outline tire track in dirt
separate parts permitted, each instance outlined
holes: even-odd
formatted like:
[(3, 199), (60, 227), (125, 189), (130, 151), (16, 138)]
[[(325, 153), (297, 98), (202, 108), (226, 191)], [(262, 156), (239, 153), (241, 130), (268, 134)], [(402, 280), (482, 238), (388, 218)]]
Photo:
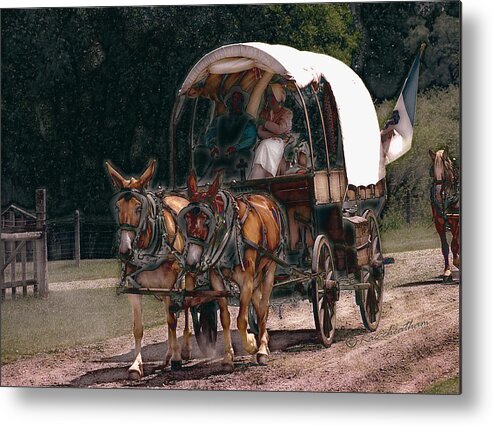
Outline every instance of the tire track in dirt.
[[(337, 325), (336, 340), (330, 349), (319, 345), (314, 326), (310, 302), (287, 302), (282, 306), (280, 319), (278, 307), (271, 309), (269, 320), (271, 357), (267, 366), (257, 366), (242, 349), (237, 332), (233, 332), (235, 352), (235, 370), (231, 373), (225, 372), (220, 365), (222, 345), (222, 333), (218, 332), (217, 358), (203, 359), (194, 342), (193, 360), (185, 364), (182, 371), (172, 372), (168, 368), (162, 369), (161, 364), (166, 349), (164, 327), (145, 331), (143, 356), (145, 364), (145, 378), (136, 382), (127, 381), (127, 369), (132, 360), (133, 338), (129, 335), (104, 342), (18, 360), (3, 366), (1, 378), (3, 386), (143, 387), (147, 388), (239, 390), (371, 392), (421, 392), (432, 382), (457, 375), (459, 371), (459, 285), (434, 284), (402, 286), (407, 282), (430, 279), (436, 272), (435, 267), (416, 271), (398, 271), (393, 264), (388, 270), (382, 317), (379, 328), (374, 334), (364, 331), (353, 293), (343, 293), (337, 305)], [(434, 260), (429, 264), (436, 265), (439, 253), (433, 252)], [(409, 261), (401, 263), (407, 268), (414, 263)]]

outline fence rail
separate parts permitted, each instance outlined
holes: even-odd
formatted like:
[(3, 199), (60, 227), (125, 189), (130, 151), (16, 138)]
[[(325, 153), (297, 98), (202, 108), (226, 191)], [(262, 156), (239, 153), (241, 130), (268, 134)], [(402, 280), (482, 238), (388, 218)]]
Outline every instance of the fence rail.
[(2, 215), (0, 242), (0, 286), (3, 300), (8, 289), (13, 299), (17, 296), (17, 288), (22, 288), (23, 295), (28, 294), (28, 287), (33, 287), (33, 292), (44, 296), (48, 294), (47, 265), (46, 207), (46, 189), (37, 189), (36, 194), (36, 211), (35, 215), (15, 206), (11, 206)]

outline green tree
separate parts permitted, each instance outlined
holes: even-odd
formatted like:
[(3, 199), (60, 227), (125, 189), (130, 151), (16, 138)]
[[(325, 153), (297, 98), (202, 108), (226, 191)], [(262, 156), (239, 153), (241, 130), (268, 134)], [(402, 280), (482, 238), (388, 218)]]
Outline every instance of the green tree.
[(251, 41), (285, 44), (301, 49), (330, 53), (349, 64), (358, 42), (358, 32), (352, 24), (352, 16), (348, 6), (341, 4), (287, 5), (151, 7), (1, 10), (2, 61), (2, 203), (14, 201), (31, 208), (35, 187), (46, 187), (48, 191), (48, 205), (51, 216), (69, 214), (76, 208), (87, 214), (109, 214), (108, 201), (113, 190), (103, 169), (104, 159), (111, 159), (126, 172), (141, 172), (150, 157), (158, 159), (157, 181), (167, 182), (167, 135), (171, 110), (180, 84), (194, 63), (208, 51), (228, 43)]

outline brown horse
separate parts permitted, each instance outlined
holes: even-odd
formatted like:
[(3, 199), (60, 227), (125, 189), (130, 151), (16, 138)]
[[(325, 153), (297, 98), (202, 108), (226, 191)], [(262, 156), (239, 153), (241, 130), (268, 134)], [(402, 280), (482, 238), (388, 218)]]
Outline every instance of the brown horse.
[[(240, 288), (240, 302), (237, 325), (245, 350), (252, 355), (256, 353), (256, 359), (259, 364), (266, 364), (269, 355), (267, 325), (270, 298), (274, 281), (276, 265), (266, 252), (275, 253), (281, 248), (281, 213), (278, 207), (270, 198), (260, 195), (249, 195), (235, 198), (228, 191), (220, 191), (220, 177), (219, 173), (207, 191), (199, 191), (196, 174), (193, 170), (187, 180), (187, 185), (190, 202), (189, 206), (182, 211), (178, 220), (185, 236), (185, 248), (184, 253), (186, 268), (197, 275), (208, 273), (212, 289), (221, 291), (225, 291), (225, 280), (234, 282)], [(230, 318), (226, 297), (218, 300), (220, 311), (220, 317), (224, 335), (225, 355), (222, 363), (229, 368), (233, 367), (233, 353), (230, 330)], [(254, 335), (247, 332), (248, 310), (251, 301), (257, 314), (259, 333), (258, 337), (259, 347)]]
[[(173, 250), (179, 253), (183, 250), (184, 242), (175, 221), (176, 215), (189, 203), (186, 199), (173, 195), (158, 197), (147, 189), (155, 170), (155, 161), (153, 160), (139, 178), (126, 179), (107, 161), (106, 166), (115, 188), (119, 191), (116, 195), (114, 205), (119, 226), (119, 256), (124, 266), (124, 277), (133, 280), (135, 286), (170, 289), (176, 285), (180, 269), (178, 261), (168, 254)], [(170, 297), (163, 298), (168, 330), (168, 350), (165, 356), (165, 366), (171, 359), (171, 369), (181, 367), (182, 357), (188, 359), (191, 353), (190, 332), (188, 325), (188, 314), (186, 310), (185, 328), (181, 347), (176, 336), (177, 318), (176, 314), (170, 311)], [(135, 340), (135, 359), (129, 370), (130, 379), (140, 379), (143, 375), (143, 365), (141, 353), (141, 347), (143, 335), (142, 304), (142, 295), (129, 294), (128, 297), (132, 307), (133, 317), (133, 332)], [(150, 255), (153, 260), (147, 262), (154, 263), (153, 267), (145, 271), (145, 263), (139, 262), (137, 254)]]
[(446, 149), (435, 152), (430, 149), (429, 153), (433, 163), (433, 180), (431, 190), (431, 202), (433, 218), (436, 230), (440, 237), (442, 252), (445, 264), (443, 277), (444, 281), (452, 281), (452, 274), (449, 263), (449, 245), (447, 239), (446, 232), (449, 228), (452, 234), (451, 246), (453, 257), (453, 266), (460, 267), (459, 247), (460, 235), (460, 211), (458, 187), (458, 173), (454, 171), (452, 160), (450, 159), (448, 147), (444, 148)]

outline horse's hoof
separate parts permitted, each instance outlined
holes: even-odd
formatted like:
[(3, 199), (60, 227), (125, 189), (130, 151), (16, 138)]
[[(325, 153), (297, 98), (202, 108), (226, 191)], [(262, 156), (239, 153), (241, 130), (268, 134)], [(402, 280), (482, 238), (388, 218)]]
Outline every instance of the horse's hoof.
[(224, 371), (229, 372), (233, 372), (234, 368), (234, 367), (233, 363), (223, 361), (222, 363), (221, 361), (221, 365)]
[(257, 353), (258, 349), (256, 338), (254, 334), (250, 334), (250, 332), (247, 336), (247, 339), (245, 347), (244, 347), (247, 352), (252, 355), (254, 355)]
[(182, 362), (181, 360), (177, 361), (173, 361), (172, 359), (171, 364), (171, 371), (178, 371), (182, 369)]
[(143, 374), (136, 370), (129, 370), (128, 375), (129, 375), (129, 379), (133, 381), (136, 381), (141, 379)]
[(192, 356), (192, 352), (191, 349), (181, 350), (181, 356), (183, 360), (190, 360)]
[(256, 360), (257, 358), (257, 363), (260, 365), (267, 365), (268, 361), (268, 355), (264, 354), (257, 353)]
[(446, 283), (451, 283), (453, 282), (453, 278), (452, 275), (444, 275), (443, 278), (443, 282)]

